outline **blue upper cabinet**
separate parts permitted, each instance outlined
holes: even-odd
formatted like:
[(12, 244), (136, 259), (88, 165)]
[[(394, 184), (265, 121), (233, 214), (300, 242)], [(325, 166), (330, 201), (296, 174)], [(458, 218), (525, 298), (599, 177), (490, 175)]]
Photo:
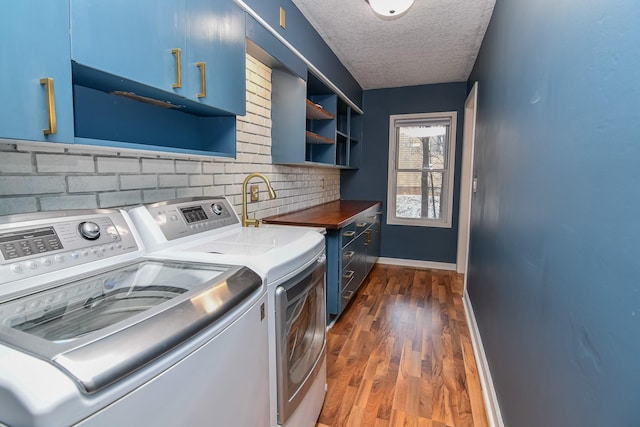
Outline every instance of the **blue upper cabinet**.
[(186, 67), (190, 69), (186, 71), (188, 92), (188, 97), (226, 111), (241, 115), (246, 114), (245, 27), (244, 12), (231, 0), (187, 0), (187, 55)]
[(62, 142), (73, 142), (73, 119), (70, 56), (68, 25), (68, 6), (65, 0), (40, 1), (30, 0), (11, 2), (11, 13), (6, 15), (0, 28), (0, 116), (0, 137), (20, 139)]
[(185, 1), (125, 0), (71, 0), (71, 27), (72, 57), (77, 63), (140, 83), (185, 95), (186, 91), (180, 86), (172, 87), (177, 83), (178, 63), (185, 47)]
[[(83, 68), (77, 73), (83, 85), (110, 91), (117, 89), (178, 104), (184, 104), (186, 110), (202, 115), (245, 114), (245, 25), (243, 11), (231, 0), (138, 0), (133, 2), (124, 0), (71, 0), (71, 31), (72, 59)], [(122, 88), (117, 87), (117, 81), (98, 74), (103, 73), (123, 79)], [(98, 73), (94, 77), (88, 70), (94, 70)], [(211, 107), (210, 112), (200, 107)]]

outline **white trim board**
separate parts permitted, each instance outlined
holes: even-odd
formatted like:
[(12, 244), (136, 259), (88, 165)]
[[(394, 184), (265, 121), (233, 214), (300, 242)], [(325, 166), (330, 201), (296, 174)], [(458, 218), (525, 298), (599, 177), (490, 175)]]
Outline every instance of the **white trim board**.
[(463, 299), (463, 304), (465, 311), (466, 320), (469, 327), (472, 346), (481, 383), (489, 425), (491, 427), (504, 427), (504, 425), (489, 367), (476, 320), (468, 293), (465, 288)]
[(469, 247), (470, 239), (470, 228), (471, 208), (473, 193), (473, 181), (475, 134), (477, 105), (478, 83), (476, 80), (465, 102), (463, 142), (463, 149), (461, 173), (458, 232), (458, 243), (456, 264), (458, 273), (465, 273), (464, 287), (466, 290), (466, 276), (468, 264)]
[(392, 258), (387, 258), (379, 257), (377, 263), (382, 264), (402, 266), (421, 268), (444, 270), (455, 271), (456, 269), (456, 264), (438, 262), (417, 260), (404, 259)]

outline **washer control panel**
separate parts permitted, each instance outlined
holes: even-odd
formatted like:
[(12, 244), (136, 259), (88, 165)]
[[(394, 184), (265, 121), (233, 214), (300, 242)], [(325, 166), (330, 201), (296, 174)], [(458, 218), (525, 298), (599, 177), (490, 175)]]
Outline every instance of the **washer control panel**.
[(168, 241), (206, 231), (213, 230), (239, 223), (238, 218), (227, 200), (222, 198), (204, 198), (184, 199), (147, 205), (146, 208)]
[(122, 213), (116, 210), (94, 210), (90, 211), (68, 211), (69, 216), (63, 216), (60, 212), (17, 215), (0, 219), (0, 284), (26, 277), (33, 276), (138, 250), (138, 246)]

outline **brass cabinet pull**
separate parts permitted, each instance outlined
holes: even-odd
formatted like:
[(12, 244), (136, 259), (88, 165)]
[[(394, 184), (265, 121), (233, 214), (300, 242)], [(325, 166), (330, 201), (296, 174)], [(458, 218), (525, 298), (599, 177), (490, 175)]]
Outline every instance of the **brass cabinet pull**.
[(353, 291), (348, 291), (344, 293), (343, 298), (346, 300), (350, 300), (352, 297), (354, 293)]
[(346, 231), (348, 232), (344, 232), (343, 235), (345, 237), (353, 237), (355, 235), (355, 231)]
[(345, 274), (343, 274), (343, 278), (348, 280), (352, 278), (354, 275), (354, 271), (347, 270)]
[(365, 231), (366, 237), (365, 245), (368, 246), (369, 242), (370, 244), (372, 240), (372, 234), (371, 230), (367, 230)]
[(360, 222), (362, 223), (358, 223), (357, 222), (356, 227), (361, 228), (365, 227), (367, 226), (367, 222)]
[(196, 65), (200, 70), (201, 74), (201, 92), (197, 94), (197, 97), (200, 98), (206, 97), (206, 64), (203, 62), (197, 62)]
[(171, 53), (175, 56), (176, 74), (176, 81), (173, 85), (172, 83), (172, 88), (181, 88), (182, 86), (182, 68), (181, 49), (179, 48), (173, 48), (175, 49), (171, 49)]
[(345, 259), (350, 259), (354, 256), (355, 252), (356, 251), (351, 250), (351, 251), (346, 252), (343, 257)]
[(48, 117), (48, 128), (43, 130), (44, 135), (55, 134), (57, 131), (57, 125), (55, 105), (54, 87), (54, 83), (53, 78), (40, 78), (40, 84), (46, 86), (47, 99)]
[(382, 211), (378, 211), (374, 214), (378, 215), (382, 215)]

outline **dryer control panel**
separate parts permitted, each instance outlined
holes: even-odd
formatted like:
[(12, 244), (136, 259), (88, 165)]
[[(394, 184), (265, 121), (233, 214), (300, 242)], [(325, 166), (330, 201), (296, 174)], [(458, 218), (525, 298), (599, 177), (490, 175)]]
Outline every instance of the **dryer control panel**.
[(82, 211), (43, 212), (9, 216), (0, 219), (0, 280), (0, 284), (7, 282), (62, 269), (131, 252), (138, 250), (138, 246), (129, 226), (122, 213), (116, 210), (90, 210)]
[(150, 227), (158, 227), (166, 241), (172, 240), (212, 230), (216, 230), (239, 223), (239, 219), (229, 202), (223, 197), (211, 198), (197, 197), (156, 203), (132, 209), (130, 213), (144, 239)]

